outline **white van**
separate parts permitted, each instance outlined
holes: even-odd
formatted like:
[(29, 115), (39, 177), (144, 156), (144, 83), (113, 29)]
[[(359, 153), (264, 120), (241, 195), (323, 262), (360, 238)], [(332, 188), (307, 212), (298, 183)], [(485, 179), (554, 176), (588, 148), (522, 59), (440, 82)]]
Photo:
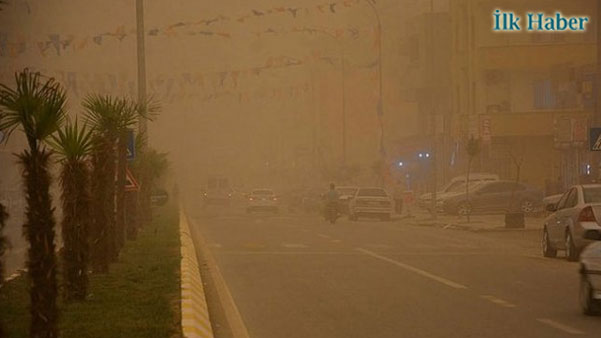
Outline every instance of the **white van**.
[[(444, 186), (437, 192), (437, 200), (441, 198), (446, 194), (453, 193), (465, 190), (466, 179), (466, 175), (462, 175), (453, 178)], [(470, 186), (478, 184), (484, 182), (496, 181), (500, 180), (499, 175), (487, 173), (470, 173), (469, 178)], [(418, 200), (418, 205), (423, 208), (429, 208), (431, 204), (432, 193), (425, 193), (420, 196)]]

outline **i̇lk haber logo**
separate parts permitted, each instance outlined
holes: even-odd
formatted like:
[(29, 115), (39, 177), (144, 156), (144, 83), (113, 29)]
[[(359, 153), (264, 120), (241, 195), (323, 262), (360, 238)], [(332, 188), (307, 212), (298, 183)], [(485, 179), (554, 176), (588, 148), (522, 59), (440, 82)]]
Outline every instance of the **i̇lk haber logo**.
[(528, 31), (551, 32), (563, 32), (567, 31), (578, 32), (585, 32), (590, 21), (590, 18), (586, 16), (564, 16), (561, 12), (557, 12), (553, 15), (548, 15), (541, 12), (536, 13), (532, 12), (526, 13), (525, 20), (521, 17), (510, 11), (507, 12), (496, 9), (493, 13), (493, 31), (506, 32), (513, 32), (520, 31), (524, 28)]

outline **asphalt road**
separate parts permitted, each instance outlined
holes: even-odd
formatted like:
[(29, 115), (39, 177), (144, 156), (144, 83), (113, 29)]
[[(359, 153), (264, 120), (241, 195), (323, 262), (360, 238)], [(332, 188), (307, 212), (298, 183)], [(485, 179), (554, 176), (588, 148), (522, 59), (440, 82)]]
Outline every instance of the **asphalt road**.
[[(365, 337), (566, 337), (570, 336), (597, 337), (601, 336), (601, 317), (587, 317), (581, 314), (578, 304), (578, 264), (560, 259), (546, 259), (539, 256), (539, 231), (493, 232), (475, 233), (459, 230), (412, 226), (399, 220), (390, 222), (368, 221), (351, 222), (342, 218), (333, 226), (316, 216), (285, 214), (280, 215), (260, 214), (248, 215), (234, 208), (190, 211), (193, 224), (215, 261), (250, 337), (254, 338)], [(218, 322), (222, 311), (210, 304), (213, 318)], [(231, 336), (231, 332), (216, 330), (217, 338)]]

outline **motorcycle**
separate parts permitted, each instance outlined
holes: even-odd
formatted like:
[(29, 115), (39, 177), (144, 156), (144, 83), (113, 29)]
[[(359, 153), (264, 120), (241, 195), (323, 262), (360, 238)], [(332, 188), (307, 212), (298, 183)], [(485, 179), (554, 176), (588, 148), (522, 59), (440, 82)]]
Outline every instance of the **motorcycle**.
[(334, 224), (339, 216), (339, 212), (338, 207), (336, 203), (329, 203), (325, 206), (324, 211), (324, 216), (325, 220), (331, 222), (329, 223)]

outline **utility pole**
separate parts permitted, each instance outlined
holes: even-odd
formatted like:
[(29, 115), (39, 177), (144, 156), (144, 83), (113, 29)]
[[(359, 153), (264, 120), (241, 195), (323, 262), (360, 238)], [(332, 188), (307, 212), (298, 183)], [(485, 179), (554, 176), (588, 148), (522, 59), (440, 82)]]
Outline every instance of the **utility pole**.
[[(437, 128), (435, 100), (432, 98), (430, 103), (431, 107), (430, 113), (431, 119), (431, 149), (430, 151), (432, 156), (431, 161), (432, 188), (431, 199), (431, 210), (432, 218), (435, 222), (437, 218), (437, 163), (438, 159), (437, 146)], [(428, 27), (428, 43), (430, 47), (429, 59), (430, 69), (428, 79), (429, 77), (430, 96), (434, 92), (435, 76), (433, 67), (435, 63), (435, 54), (434, 31), (433, 22), (434, 24), (434, 1), (430, 0), (430, 24), (426, 26)]]
[[(597, 0), (596, 22), (597, 28), (597, 62), (594, 82), (596, 90), (593, 94), (595, 99), (595, 110), (593, 118), (593, 125), (598, 128), (601, 124), (601, 22), (598, 21), (601, 20), (601, 0)], [(593, 167), (596, 172), (596, 178), (601, 180), (601, 154), (598, 152), (593, 152), (592, 156), (593, 162)]]
[(346, 165), (347, 159), (347, 133), (346, 112), (346, 97), (345, 80), (346, 76), (345, 71), (345, 54), (343, 49), (341, 53), (342, 81), (342, 149), (342, 159), (343, 165)]
[(383, 160), (385, 153), (384, 136), (383, 113), (383, 84), (382, 61), (382, 28), (381, 21), (379, 13), (372, 0), (365, 0), (368, 4), (374, 13), (377, 20), (377, 28), (378, 36), (377, 34), (378, 42), (377, 40), (378, 48), (378, 63), (379, 71), (378, 69), (379, 83), (379, 95), (377, 107), (377, 112), (381, 131), (380, 138), (380, 154)]
[[(136, 12), (137, 34), (137, 53), (138, 87), (138, 103), (144, 106), (147, 102), (146, 89), (146, 75), (145, 52), (145, 39), (144, 16), (144, 11), (143, 0), (136, 0)], [(147, 145), (148, 136), (147, 125), (147, 119), (140, 117), (138, 123), (139, 133), (143, 139), (142, 148), (144, 149)]]

